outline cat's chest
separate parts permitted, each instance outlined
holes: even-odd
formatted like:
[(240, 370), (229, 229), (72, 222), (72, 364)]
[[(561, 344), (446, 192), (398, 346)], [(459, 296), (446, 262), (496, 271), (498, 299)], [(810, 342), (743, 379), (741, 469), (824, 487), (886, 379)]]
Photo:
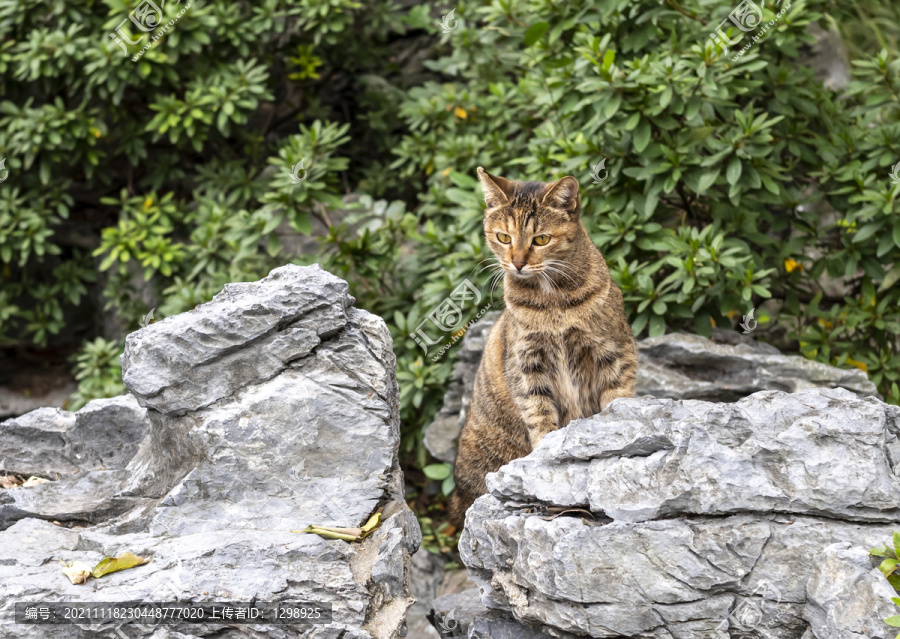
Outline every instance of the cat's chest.
[(596, 400), (599, 396), (601, 378), (598, 374), (598, 367), (602, 361), (603, 345), (602, 340), (585, 331), (572, 328), (557, 337), (557, 346), (555, 350), (561, 359), (557, 363), (557, 374), (556, 385), (558, 396), (565, 411), (572, 414), (591, 414), (595, 409)]

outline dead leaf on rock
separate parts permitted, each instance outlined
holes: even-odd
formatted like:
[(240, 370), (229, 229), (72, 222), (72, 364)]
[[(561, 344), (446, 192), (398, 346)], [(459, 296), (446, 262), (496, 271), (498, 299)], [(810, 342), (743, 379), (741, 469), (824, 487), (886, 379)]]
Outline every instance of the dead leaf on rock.
[(46, 483), (50, 483), (48, 479), (35, 476), (31, 476), (22, 484), (21, 488), (27, 488)]
[(367, 537), (378, 528), (381, 522), (381, 512), (376, 512), (363, 527), (353, 528), (347, 528), (327, 527), (312, 525), (303, 530), (290, 530), (294, 533), (307, 533), (316, 534), (327, 539), (338, 539), (346, 541), (359, 541)]
[(84, 584), (90, 577), (99, 578), (107, 574), (145, 564), (149, 562), (150, 558), (139, 557), (131, 553), (125, 553), (115, 558), (107, 557), (98, 562), (93, 568), (85, 561), (74, 561), (68, 564), (60, 560), (64, 567), (62, 571), (70, 580), (74, 584)]
[(145, 564), (149, 562), (150, 558), (139, 557), (131, 553), (125, 553), (115, 558), (107, 557), (100, 561), (93, 569), (92, 574), (96, 579), (110, 573), (131, 568), (136, 566)]

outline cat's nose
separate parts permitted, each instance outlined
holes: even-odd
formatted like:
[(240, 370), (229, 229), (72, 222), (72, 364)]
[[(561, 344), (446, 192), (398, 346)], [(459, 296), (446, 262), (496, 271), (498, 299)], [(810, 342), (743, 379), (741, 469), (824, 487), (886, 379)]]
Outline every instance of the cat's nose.
[(522, 261), (517, 261), (513, 260), (512, 263), (516, 268), (519, 271), (523, 270), (522, 269), (526, 264), (526, 262)]

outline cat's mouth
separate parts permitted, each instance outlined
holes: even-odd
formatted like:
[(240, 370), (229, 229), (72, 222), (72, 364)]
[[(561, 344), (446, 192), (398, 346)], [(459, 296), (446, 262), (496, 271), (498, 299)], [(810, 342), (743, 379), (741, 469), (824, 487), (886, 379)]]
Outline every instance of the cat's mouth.
[(518, 279), (531, 279), (536, 273), (536, 271), (527, 265), (522, 267), (521, 271), (516, 268), (512, 266), (506, 267), (506, 272), (514, 277)]

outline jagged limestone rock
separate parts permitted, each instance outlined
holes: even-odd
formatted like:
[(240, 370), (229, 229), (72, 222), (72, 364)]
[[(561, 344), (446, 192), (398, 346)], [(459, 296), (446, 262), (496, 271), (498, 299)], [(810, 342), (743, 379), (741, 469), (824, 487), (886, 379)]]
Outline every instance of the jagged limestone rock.
[(149, 428), (147, 412), (131, 395), (91, 401), (75, 414), (58, 408), (41, 408), (21, 416), (0, 423), (0, 469), (12, 474), (33, 475), (50, 478), (85, 471), (124, 468), (134, 454)]
[[(149, 626), (123, 625), (120, 630), (129, 638), (169, 636), (245, 638), (250, 629), (261, 636), (360, 639), (392, 639), (402, 632), (406, 611), (413, 599), (409, 586), (409, 559), (421, 541), (418, 523), (403, 499), (403, 480), (399, 465), (399, 400), (391, 338), (383, 320), (353, 307), (346, 283), (317, 267), (285, 266), (259, 282), (230, 285), (212, 301), (189, 312), (154, 323), (128, 336), (122, 372), (128, 389), (146, 409), (149, 430), (107, 493), (94, 495), (103, 503), (124, 501), (132, 507), (93, 526), (70, 530), (26, 517), (0, 533), (6, 561), (0, 561), (0, 637), (107, 637), (112, 628), (9, 624), (12, 602), (57, 599), (73, 601), (300, 601), (333, 605), (334, 617), (330, 625), (240, 625), (217, 622)], [(151, 563), (74, 586), (63, 576), (56, 559), (93, 561), (125, 552), (151, 557)], [(289, 532), (311, 525), (359, 527), (379, 508), (384, 515), (381, 527), (364, 541), (351, 543)]]
[(881, 639), (893, 639), (897, 632), (882, 622), (885, 618), (896, 614), (897, 608), (891, 601), (897, 594), (878, 569), (873, 567), (873, 559), (865, 549), (844, 542), (826, 546), (816, 559), (806, 590), (809, 602), (804, 613), (818, 639), (842, 639), (846, 637), (871, 637)]
[[(897, 436), (900, 431), (900, 408), (841, 389), (789, 392), (763, 391), (732, 404), (647, 398), (617, 399), (599, 416), (574, 421), (566, 428), (548, 435), (533, 453), (487, 476), (489, 492), (469, 510), (459, 550), (488, 608), (510, 612), (517, 621), (555, 635), (654, 637), (770, 637), (799, 639), (810, 626), (818, 639), (865, 625), (862, 637), (882, 637), (889, 629), (877, 616), (890, 607), (890, 588), (827, 586), (828, 575), (852, 571), (819, 565), (822, 551), (836, 543), (853, 549), (854, 579), (868, 574), (859, 563), (868, 548), (888, 543), (900, 523)], [(839, 602), (831, 587), (840, 589), (840, 597), (858, 597), (863, 607), (878, 599), (882, 606), (861, 625), (848, 618), (829, 634), (828, 610), (854, 610), (852, 599)]]

